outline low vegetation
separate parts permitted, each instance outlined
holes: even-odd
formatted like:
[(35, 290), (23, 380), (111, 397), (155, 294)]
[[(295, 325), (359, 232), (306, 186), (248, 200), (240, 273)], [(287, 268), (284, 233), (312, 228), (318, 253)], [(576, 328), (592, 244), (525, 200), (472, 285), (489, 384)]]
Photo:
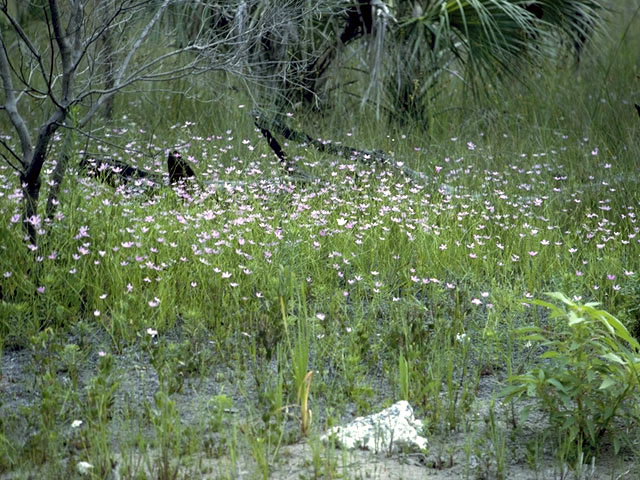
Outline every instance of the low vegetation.
[[(161, 120), (144, 96), (118, 96), (115, 111), (128, 112), (113, 122), (99, 153), (165, 177), (166, 187), (151, 189), (101, 183), (78, 168), (86, 140), (55, 137), (50, 156), (69, 154), (71, 159), (55, 215), (29, 217), (39, 242), (27, 249), (21, 223), (22, 193), (16, 173), (0, 162), (0, 412), (0, 473), (5, 478), (109, 477), (115, 469), (122, 478), (236, 478), (273, 476), (285, 446), (305, 441), (312, 448), (304, 475), (321, 479), (340, 476), (340, 455), (318, 441), (318, 435), (334, 424), (407, 398), (424, 423), (431, 450), (422, 453), (424, 468), (446, 468), (462, 462), (466, 478), (510, 478), (509, 466), (522, 463), (541, 476), (551, 464), (560, 478), (587, 478), (587, 467), (606, 457), (611, 478), (637, 474), (628, 467), (640, 459), (638, 420), (640, 305), (640, 194), (637, 160), (640, 155), (640, 121), (632, 104), (638, 101), (638, 51), (625, 19), (620, 24), (579, 66), (565, 68), (552, 61), (526, 84), (490, 88), (487, 96), (470, 103), (453, 83), (438, 95), (428, 125), (376, 122), (374, 110), (353, 111), (346, 100), (330, 114), (292, 113), (286, 120), (306, 131), (322, 131), (331, 141), (366, 149), (379, 149), (427, 177), (422, 182), (380, 165), (320, 153), (307, 146), (282, 143), (290, 158), (315, 181), (300, 183), (287, 177), (253, 121), (239, 92), (232, 108), (215, 112), (193, 100), (167, 100)], [(197, 176), (197, 182), (169, 186), (165, 157), (177, 146)], [(465, 442), (453, 443), (454, 433), (465, 433)], [(221, 458), (214, 468), (203, 459)]]

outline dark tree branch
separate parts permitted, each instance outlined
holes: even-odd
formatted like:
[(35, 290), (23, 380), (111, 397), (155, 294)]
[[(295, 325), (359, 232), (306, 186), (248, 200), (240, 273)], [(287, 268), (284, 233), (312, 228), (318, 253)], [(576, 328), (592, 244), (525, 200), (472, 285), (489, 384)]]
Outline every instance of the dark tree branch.
[(30, 156), (32, 151), (32, 141), (26, 124), (23, 118), (18, 111), (17, 106), (17, 99), (11, 74), (11, 70), (6, 48), (2, 34), (2, 30), (0, 28), (0, 77), (2, 81), (5, 93), (5, 99), (4, 108), (7, 112), (11, 122), (18, 134), (20, 141), (23, 154), (25, 158), (21, 162), (22, 166), (28, 163), (26, 157)]
[(268, 129), (272, 129), (288, 140), (301, 144), (307, 144), (312, 146), (321, 152), (366, 163), (376, 163), (386, 167), (396, 169), (414, 180), (424, 183), (428, 181), (427, 176), (423, 173), (407, 167), (401, 162), (396, 161), (381, 150), (364, 150), (336, 144), (332, 142), (325, 142), (314, 139), (304, 132), (299, 132), (292, 129), (278, 119), (265, 120), (259, 113), (255, 118), (255, 124), (263, 133), (266, 136), (263, 130), (267, 131), (272, 136)]
[(280, 162), (287, 172), (295, 170), (295, 168), (289, 161), (279, 142), (275, 139), (271, 133), (268, 128), (267, 128), (257, 120), (256, 120), (255, 124), (260, 130), (262, 134), (266, 139), (269, 146), (273, 151), (278, 158)]
[(290, 162), (286, 154), (283, 150), (279, 142), (275, 138), (267, 126), (261, 121), (259, 117), (256, 117), (255, 124), (258, 127), (265, 138), (269, 146), (278, 158), (287, 175), (291, 177), (292, 180), (303, 183), (311, 183), (316, 180), (316, 178), (297, 168), (297, 167), (294, 163)]
[(12, 15), (9, 14), (8, 9), (5, 3), (0, 10), (4, 15), (10, 23), (14, 30), (22, 40), (27, 47), (27, 48), (35, 58), (40, 67), (43, 73), (45, 71), (41, 56), (39, 52), (27, 34), (26, 34), (21, 26)]
[(0, 154), (0, 155), (5, 162), (14, 170), (19, 173), (23, 172), (22, 171), (19, 167), (15, 166), (4, 154)]
[(11, 155), (13, 157), (17, 160), (19, 164), (22, 168), (20, 168), (13, 166), (9, 160), (9, 159), (4, 156), (3, 157), (7, 163), (15, 169), (20, 172), (23, 171), (25, 165), (24, 165), (22, 160), (18, 155), (4, 139), (0, 138), (0, 145), (2, 145)]
[[(0, 30), (0, 113), (6, 114), (18, 137), (20, 146), (2, 144), (7, 150), (4, 160), (19, 172), (24, 195), (23, 221), (31, 243), (37, 243), (35, 227), (43, 172), (54, 134), (65, 124), (73, 107), (75, 127), (87, 126), (99, 108), (112, 100), (113, 96), (135, 84), (157, 82), (153, 89), (162, 90), (161, 84), (190, 75), (213, 71), (223, 71), (253, 82), (268, 82), (265, 78), (255, 75), (247, 62), (251, 50), (259, 41), (266, 29), (278, 29), (306, 17), (297, 0), (285, 0), (267, 8), (268, 16), (260, 15), (247, 21), (238, 13), (249, 3), (244, 0), (228, 0), (224, 2), (194, 2), (203, 6), (206, 12), (194, 38), (182, 48), (171, 47), (172, 34), (182, 27), (178, 26), (163, 39), (157, 27), (174, 0), (43, 0), (37, 28), (23, 28), (16, 19), (9, 16), (7, 0), (0, 0), (0, 15), (7, 18)], [(105, 175), (114, 182), (145, 180), (154, 185), (164, 184), (161, 177), (116, 160), (104, 160), (99, 164), (84, 163), (86, 168)], [(70, 144), (66, 152), (58, 153), (60, 169), (54, 169), (54, 182), (60, 184), (64, 178), (65, 163), (73, 153), (74, 145)], [(220, 14), (232, 21), (213, 26), (210, 22)], [(44, 119), (32, 114), (38, 107), (47, 113)], [(188, 177), (194, 172), (187, 165), (181, 168)], [(295, 19), (281, 13), (295, 11)], [(159, 40), (160, 45), (146, 46)], [(58, 193), (53, 189), (53, 200)]]
[(116, 186), (123, 183), (130, 183), (140, 179), (144, 179), (148, 181), (150, 186), (159, 187), (163, 185), (161, 176), (147, 171), (119, 160), (109, 158), (93, 159), (83, 158), (80, 163), (80, 167), (84, 169), (92, 175), (112, 186)]

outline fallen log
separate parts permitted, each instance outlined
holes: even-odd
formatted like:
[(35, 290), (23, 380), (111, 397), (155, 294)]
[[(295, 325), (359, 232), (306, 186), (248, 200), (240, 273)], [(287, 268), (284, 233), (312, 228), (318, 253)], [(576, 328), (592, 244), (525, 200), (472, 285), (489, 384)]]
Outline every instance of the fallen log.
[(257, 119), (254, 123), (259, 129), (267, 141), (267, 143), (279, 160), (287, 175), (293, 180), (297, 182), (307, 183), (311, 183), (317, 179), (306, 172), (300, 170), (294, 163), (290, 162), (286, 154), (279, 143), (265, 124), (261, 123), (260, 124)]
[[(114, 187), (124, 184), (129, 184), (133, 182), (146, 184), (144, 186), (157, 187), (163, 186), (165, 182), (162, 175), (150, 172), (124, 162), (120, 160), (105, 157), (100, 159), (90, 158), (83, 158), (80, 163), (80, 166), (96, 178)], [(181, 155), (176, 149), (168, 154), (167, 163), (167, 169), (169, 176), (169, 183), (173, 185), (183, 181), (195, 179), (196, 175), (188, 163), (182, 159)]]
[[(145, 188), (158, 188), (166, 185), (166, 180), (162, 175), (150, 172), (122, 161), (106, 157), (98, 158), (83, 158), (80, 163), (80, 167), (93, 177), (115, 188), (121, 185), (133, 185)], [(187, 181), (196, 182), (196, 175), (190, 165), (183, 159), (178, 151), (175, 150), (169, 153), (167, 160), (167, 168), (169, 176), (169, 185), (175, 185)], [(244, 186), (247, 182), (237, 181), (216, 180), (200, 182), (205, 187), (212, 187), (218, 190), (232, 190)]]
[(315, 139), (305, 133), (294, 130), (290, 128), (280, 120), (276, 119), (267, 119), (258, 113), (255, 116), (255, 124), (263, 133), (272, 146), (265, 132), (266, 131), (272, 138), (271, 129), (281, 135), (286, 139), (302, 145), (309, 145), (321, 152), (358, 161), (365, 163), (376, 163), (382, 166), (398, 170), (405, 175), (420, 182), (427, 183), (429, 179), (424, 173), (414, 170), (397, 161), (381, 150), (371, 150), (357, 149), (347, 146)]
[(129, 184), (133, 183), (151, 187), (159, 187), (163, 185), (162, 176), (139, 168), (119, 160), (105, 157), (100, 159), (84, 157), (80, 162), (80, 167), (96, 178), (114, 187), (124, 184)]

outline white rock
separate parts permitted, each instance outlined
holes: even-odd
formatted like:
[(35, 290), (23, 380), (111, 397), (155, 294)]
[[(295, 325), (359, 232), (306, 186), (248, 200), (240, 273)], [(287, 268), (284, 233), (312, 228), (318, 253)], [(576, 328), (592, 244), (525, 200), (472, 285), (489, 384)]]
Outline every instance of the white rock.
[(81, 461), (77, 463), (76, 468), (78, 472), (82, 475), (86, 475), (90, 474), (92, 469), (93, 469), (93, 465), (85, 461)]
[(427, 439), (419, 435), (418, 431), (422, 430), (423, 426), (422, 422), (414, 418), (413, 409), (407, 401), (399, 401), (390, 407), (378, 413), (364, 417), (358, 417), (348, 425), (330, 428), (321, 438), (325, 442), (331, 438), (335, 438), (337, 445), (347, 449), (353, 449), (357, 448), (366, 449), (376, 453), (382, 452), (389, 453), (406, 449), (413, 451), (425, 449), (428, 444)]

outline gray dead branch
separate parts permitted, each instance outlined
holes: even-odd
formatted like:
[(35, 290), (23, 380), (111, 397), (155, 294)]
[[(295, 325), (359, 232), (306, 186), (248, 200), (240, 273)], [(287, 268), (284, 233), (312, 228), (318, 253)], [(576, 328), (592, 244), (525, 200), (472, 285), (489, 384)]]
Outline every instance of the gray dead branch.
[(83, 171), (89, 175), (113, 187), (124, 185), (142, 185), (153, 188), (162, 186), (164, 184), (162, 176), (139, 168), (119, 160), (104, 157), (99, 159), (93, 158), (83, 158), (80, 162), (80, 166)]
[[(319, 179), (298, 167), (295, 162), (291, 161), (272, 132), (276, 132), (287, 140), (306, 146), (311, 146), (320, 152), (354, 161), (358, 161), (367, 164), (376, 164), (382, 167), (398, 171), (403, 175), (415, 181), (425, 184), (429, 183), (429, 178), (423, 173), (410, 168), (381, 150), (358, 149), (329, 141), (315, 139), (305, 133), (292, 129), (280, 120), (273, 118), (268, 119), (261, 114), (254, 113), (254, 122), (265, 138), (269, 146), (276, 156), (287, 175), (287, 179), (296, 183), (316, 183)], [(149, 189), (162, 187), (168, 183), (162, 175), (147, 171), (119, 160), (109, 158), (93, 159), (84, 158), (79, 165), (92, 176), (114, 187), (125, 184), (139, 186)], [(197, 182), (195, 174), (189, 164), (175, 150), (170, 152), (167, 161), (167, 169), (169, 176), (169, 184), (194, 182), (216, 189), (227, 189), (246, 185), (248, 182), (236, 181)]]
[(358, 149), (328, 141), (315, 139), (303, 132), (293, 130), (281, 121), (274, 118), (269, 118), (255, 111), (255, 124), (262, 132), (274, 152), (282, 162), (286, 162), (288, 168), (296, 169), (295, 165), (290, 165), (284, 154), (279, 144), (273, 145), (275, 139), (271, 132), (274, 131), (286, 139), (304, 146), (309, 145), (321, 152), (351, 160), (358, 161), (367, 164), (377, 164), (385, 168), (389, 168), (397, 171), (413, 180), (425, 184), (430, 180), (424, 173), (409, 168), (402, 162), (396, 160), (382, 150), (374, 150)]
[(169, 185), (178, 185), (199, 184), (203, 187), (218, 190), (232, 191), (237, 188), (245, 186), (248, 182), (223, 180), (199, 182), (189, 164), (175, 150), (170, 152), (167, 161), (168, 176), (148, 171), (120, 160), (107, 157), (97, 158), (83, 158), (80, 163), (81, 171), (94, 178), (115, 188), (123, 185), (133, 187), (138, 190), (147, 191), (157, 189)]

